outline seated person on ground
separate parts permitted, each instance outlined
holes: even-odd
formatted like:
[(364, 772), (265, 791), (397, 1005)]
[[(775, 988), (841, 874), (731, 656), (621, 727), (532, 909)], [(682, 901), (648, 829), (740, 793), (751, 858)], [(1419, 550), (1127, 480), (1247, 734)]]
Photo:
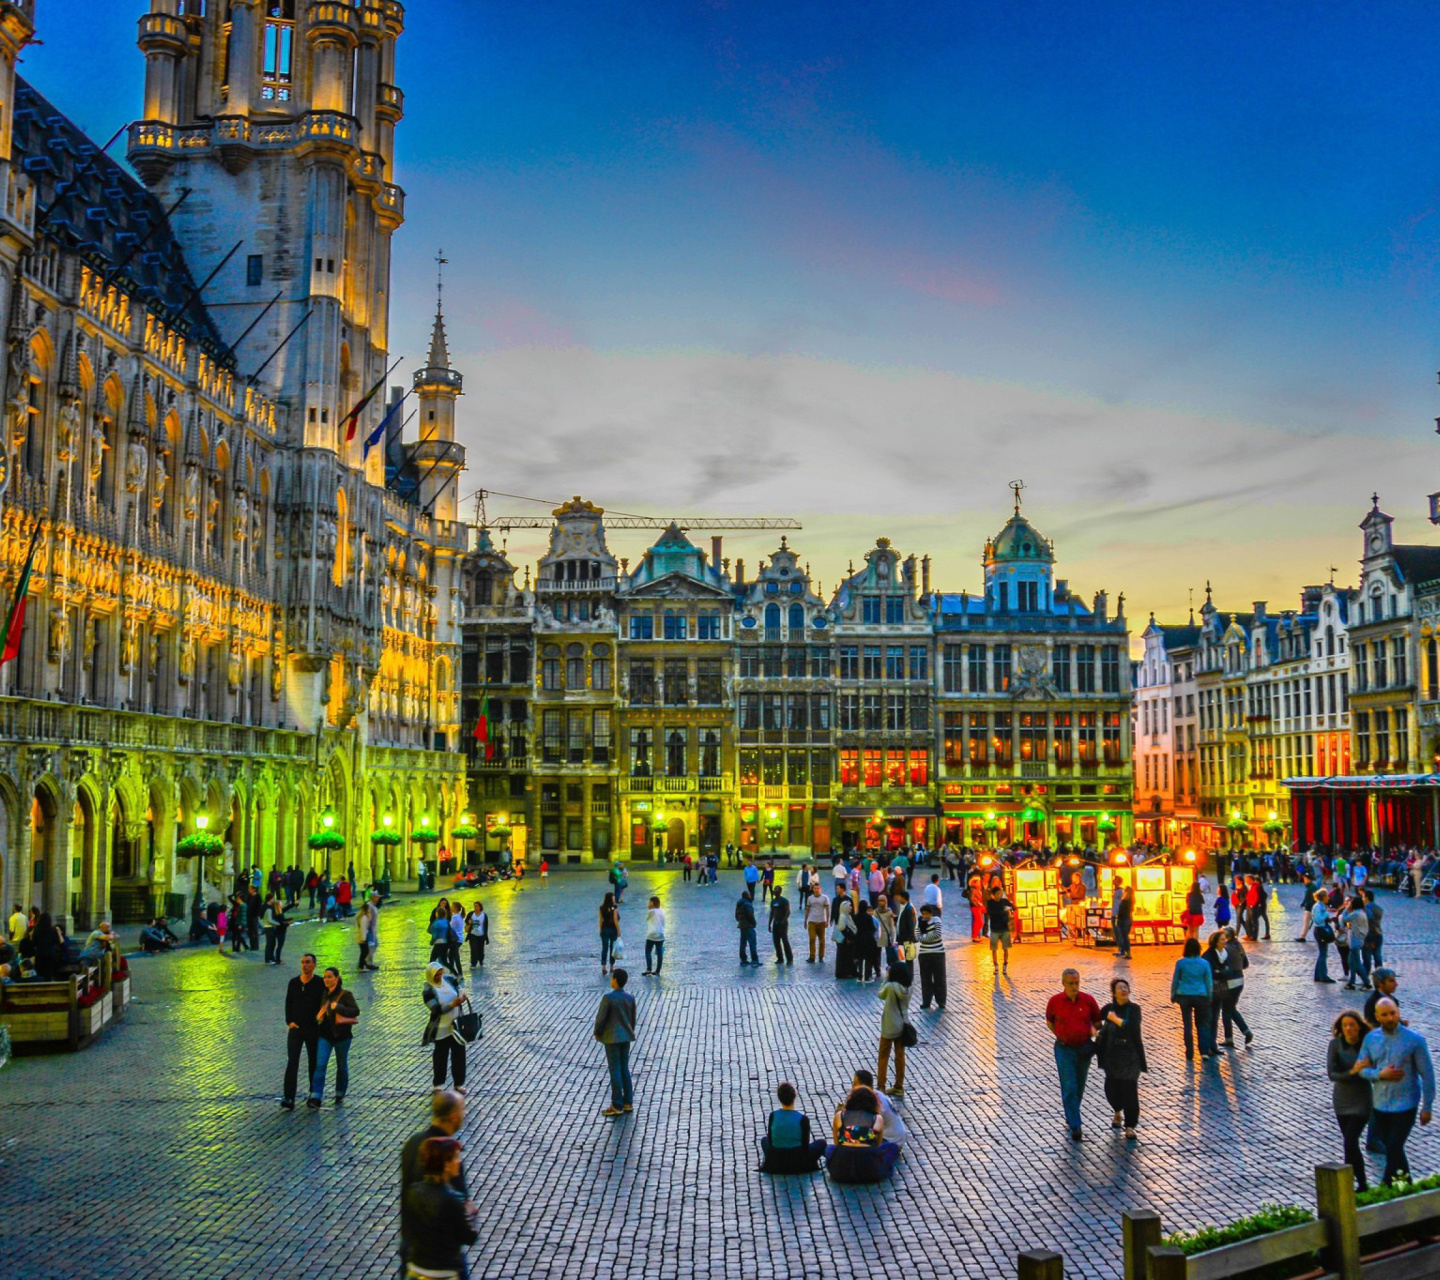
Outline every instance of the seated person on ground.
[(772, 1112), (768, 1120), (766, 1134), (760, 1141), (764, 1157), (759, 1171), (776, 1174), (815, 1172), (827, 1145), (824, 1139), (812, 1139), (809, 1117), (795, 1107), (796, 1091), (792, 1084), (785, 1082), (778, 1087), (777, 1092), (780, 1108)]
[(143, 950), (148, 954), (169, 950), (174, 946), (177, 940), (174, 935), (168, 928), (163, 918), (157, 917), (140, 931), (140, 942)]
[[(908, 1136), (908, 1129), (888, 1096), (877, 1092), (875, 1095), (879, 1103), (885, 1141), (902, 1148)], [(851, 1086), (852, 1090), (863, 1088), (874, 1091), (874, 1077), (872, 1072), (863, 1069), (855, 1070)]]
[(834, 1143), (829, 1146), (826, 1154), (827, 1170), (834, 1181), (844, 1183), (870, 1183), (882, 1181), (889, 1176), (900, 1153), (899, 1145), (885, 1138), (885, 1122), (878, 1095), (871, 1087), (854, 1088), (836, 1111), (833, 1124)]

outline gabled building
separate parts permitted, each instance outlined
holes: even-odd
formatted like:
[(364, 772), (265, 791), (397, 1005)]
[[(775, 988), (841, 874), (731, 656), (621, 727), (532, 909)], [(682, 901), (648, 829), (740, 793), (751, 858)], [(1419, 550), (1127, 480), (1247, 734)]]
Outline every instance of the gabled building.
[(904, 559), (884, 536), (866, 553), (864, 568), (850, 573), (837, 590), (831, 608), (834, 635), (838, 788), (835, 811), (842, 847), (893, 848), (909, 841), (933, 844), (935, 835), (933, 681), (933, 630), (922, 597), (915, 556)]
[(1133, 762), (1134, 774), (1134, 819), (1137, 838), (1168, 847), (1194, 843), (1197, 806), (1196, 690), (1192, 665), (1200, 630), (1196, 624), (1170, 625), (1157, 623), (1152, 613), (1142, 637), (1143, 655), (1134, 668)]
[(533, 859), (586, 863), (615, 857), (618, 849), (616, 804), (620, 738), (617, 723), (617, 600), (620, 583), (619, 567), (606, 542), (602, 509), (576, 496), (555, 511), (548, 552), (539, 560), (533, 598), (533, 620), (537, 662), (532, 704), (531, 778), (528, 811), (538, 829), (538, 841), (530, 844)]
[(716, 852), (735, 839), (733, 655), (734, 591), (726, 574), (673, 523), (644, 555), (636, 569), (622, 577), (615, 594), (620, 680), (619, 714), (621, 825), (628, 858), (643, 858), (663, 852), (668, 857)]
[(931, 599), (938, 663), (939, 745), (942, 761), (942, 838), (974, 846), (1021, 841), (1036, 845), (1095, 845), (1130, 839), (1132, 799), (1128, 633), (1122, 607), (1112, 616), (1103, 590), (1086, 606), (1063, 579), (1054, 579), (1054, 548), (1021, 513), (1017, 497), (1014, 514), (984, 549), (984, 587), (980, 593), (938, 594)]
[(767, 564), (762, 563), (753, 581), (743, 581), (743, 565), (738, 572), (735, 638), (738, 808), (738, 844), (747, 854), (778, 846), (795, 853), (828, 854), (838, 833), (833, 823), (834, 731), (834, 629), (827, 604), (816, 592), (808, 572), (784, 537)]

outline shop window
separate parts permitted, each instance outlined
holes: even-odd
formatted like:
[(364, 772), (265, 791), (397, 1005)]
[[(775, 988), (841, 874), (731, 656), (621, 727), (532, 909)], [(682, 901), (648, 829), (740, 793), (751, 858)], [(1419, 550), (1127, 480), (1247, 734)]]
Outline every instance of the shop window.
[(844, 787), (857, 787), (859, 783), (859, 754), (857, 749), (842, 749), (839, 753), (839, 775), (840, 785)]
[(878, 788), (882, 782), (882, 753), (879, 749), (867, 748), (863, 750), (864, 784), (865, 788)]
[(912, 750), (909, 754), (909, 782), (912, 787), (923, 787), (929, 785), (929, 773), (928, 750)]

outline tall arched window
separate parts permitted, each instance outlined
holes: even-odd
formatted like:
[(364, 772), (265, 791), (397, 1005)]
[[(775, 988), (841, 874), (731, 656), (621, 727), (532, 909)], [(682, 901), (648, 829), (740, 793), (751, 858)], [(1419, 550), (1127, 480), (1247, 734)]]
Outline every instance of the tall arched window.
[(804, 609), (798, 604), (791, 604), (788, 611), (788, 627), (793, 637), (803, 633), (804, 625)]
[(584, 690), (585, 685), (585, 661), (583, 645), (577, 643), (566, 646), (566, 689)]
[(778, 604), (772, 603), (766, 605), (764, 613), (764, 626), (767, 639), (775, 639), (779, 637), (781, 612)]
[(673, 729), (668, 732), (666, 739), (666, 776), (677, 777), (686, 775), (686, 735), (682, 730)]
[(1437, 650), (1437, 640), (1432, 637), (1427, 641), (1426, 650), (1426, 676), (1428, 697), (1433, 699), (1440, 695), (1440, 650)]
[(591, 670), (592, 688), (598, 691), (609, 690), (612, 685), (612, 663), (609, 644), (601, 643), (594, 646), (592, 653), (592, 665)]
[(266, 16), (263, 35), (263, 54), (261, 100), (269, 102), (289, 102), (292, 95), (292, 86), (295, 0), (273, 0), (265, 6)]

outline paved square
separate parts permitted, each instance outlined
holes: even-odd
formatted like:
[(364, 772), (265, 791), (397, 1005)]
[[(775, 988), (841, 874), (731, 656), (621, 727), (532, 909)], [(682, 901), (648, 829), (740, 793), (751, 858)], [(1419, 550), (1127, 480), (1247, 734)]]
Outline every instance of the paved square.
[[(1244, 1003), (1257, 1043), (1204, 1070), (1186, 1065), (1167, 988), (1174, 951), (1137, 947), (1134, 962), (1068, 946), (1022, 945), (1000, 982), (953, 907), (948, 917), (950, 1006), (942, 1016), (919, 1013), (903, 1111), (914, 1135), (891, 1183), (870, 1189), (833, 1186), (824, 1176), (772, 1180), (755, 1173), (757, 1133), (779, 1080), (790, 1078), (820, 1128), (855, 1066), (874, 1066), (880, 1012), (873, 988), (835, 982), (831, 966), (738, 970), (733, 918), (739, 875), (702, 890), (673, 872), (634, 873), (623, 918), (640, 1018), (634, 1116), (607, 1122), (604, 1057), (589, 1035), (601, 980), (595, 909), (604, 886), (599, 875), (579, 873), (483, 894), (495, 938), (477, 984), (486, 1035), (471, 1051), (465, 1162), (484, 1221), (469, 1261), (473, 1277), (866, 1277), (896, 1266), (907, 1276), (1011, 1276), (1017, 1251), (1042, 1245), (1064, 1251), (1068, 1276), (1108, 1280), (1118, 1272), (1120, 1210), (1154, 1207), (1172, 1228), (1232, 1219), (1271, 1199), (1312, 1204), (1311, 1167), (1341, 1154), (1323, 1068), (1329, 1023), (1355, 996), (1312, 984), (1313, 948), (1295, 945), (1297, 889), (1282, 889), (1273, 943), (1254, 946)], [(430, 1053), (421, 1047), (425, 898), (402, 897), (382, 914), (381, 972), (357, 976), (347, 924), (292, 928), (283, 971), (201, 950), (133, 961), (137, 999), (125, 1022), (83, 1055), (14, 1061), (0, 1073), (0, 1248), (9, 1274), (30, 1277), (378, 1277), (394, 1274), (398, 1147), (426, 1118)], [(1064, 1131), (1042, 1005), (1072, 962), (1099, 998), (1113, 973), (1130, 974), (1145, 1012), (1150, 1072), (1142, 1081), (1141, 1140), (1131, 1148), (1112, 1133), (1097, 1072), (1086, 1095), (1087, 1142), (1073, 1147)], [(280, 1112), (283, 988), (304, 949), (342, 967), (361, 1004), (347, 1108)], [(1440, 1044), (1435, 906), (1387, 895), (1387, 958), (1400, 973), (1403, 1007), (1413, 1026)], [(660, 893), (670, 918), (664, 978), (642, 979), (644, 898)], [(1410, 1151), (1418, 1173), (1440, 1168), (1436, 1134), (1418, 1130)]]

